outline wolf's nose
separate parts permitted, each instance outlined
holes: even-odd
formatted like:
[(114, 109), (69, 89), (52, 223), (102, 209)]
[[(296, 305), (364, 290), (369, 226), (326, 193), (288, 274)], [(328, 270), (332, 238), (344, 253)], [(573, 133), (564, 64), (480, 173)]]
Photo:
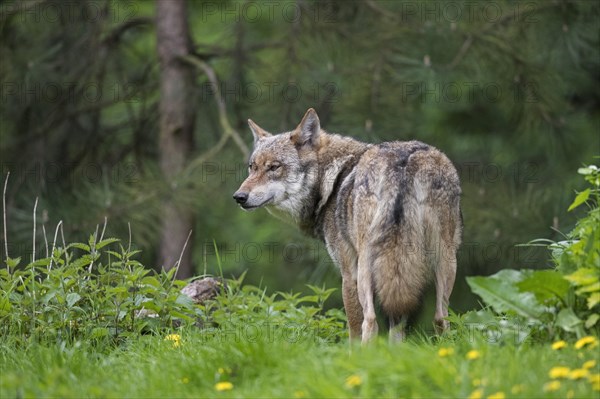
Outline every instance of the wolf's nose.
[(237, 192), (235, 193), (234, 193), (233, 197), (236, 201), (239, 204), (245, 204), (248, 198), (248, 193), (242, 192)]

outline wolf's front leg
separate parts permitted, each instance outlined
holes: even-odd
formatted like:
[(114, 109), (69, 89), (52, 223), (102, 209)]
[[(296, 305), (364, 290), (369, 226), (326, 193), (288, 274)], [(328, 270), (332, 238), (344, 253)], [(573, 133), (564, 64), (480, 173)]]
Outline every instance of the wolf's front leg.
[(362, 308), (359, 300), (356, 280), (352, 278), (351, 273), (342, 276), (342, 290), (344, 306), (348, 321), (350, 339), (352, 340), (361, 338), (361, 328), (363, 321), (363, 317)]

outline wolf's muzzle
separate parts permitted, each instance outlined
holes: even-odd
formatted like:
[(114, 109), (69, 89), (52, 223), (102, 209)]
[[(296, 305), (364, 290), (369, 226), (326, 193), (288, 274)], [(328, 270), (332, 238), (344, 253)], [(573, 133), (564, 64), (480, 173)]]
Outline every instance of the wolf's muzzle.
[(242, 192), (235, 192), (233, 196), (233, 197), (236, 201), (238, 204), (242, 205), (246, 203), (248, 199), (248, 193)]

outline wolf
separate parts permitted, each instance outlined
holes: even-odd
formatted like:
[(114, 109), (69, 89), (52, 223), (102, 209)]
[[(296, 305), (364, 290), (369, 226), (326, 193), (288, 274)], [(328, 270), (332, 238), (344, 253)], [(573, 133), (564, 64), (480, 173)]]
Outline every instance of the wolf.
[(406, 321), (419, 307), (424, 289), (434, 280), (436, 299), (434, 322), (437, 331), (441, 332), (448, 328), (448, 307), (457, 269), (457, 251), (461, 242), (462, 218), (460, 207), (461, 188), (457, 171), (447, 156), (433, 146), (417, 141), (399, 141), (371, 144), (322, 130), (317, 113), (311, 107), (294, 130), (279, 134), (271, 134), (249, 119), (248, 123), (254, 137), (254, 144), (248, 165), (249, 175), (232, 197), (246, 211), (264, 207), (276, 216), (293, 221), (304, 232), (323, 241), (330, 255), (341, 271), (343, 300), (351, 339), (361, 339), (364, 344), (378, 334), (375, 308), (378, 300), (384, 314), (389, 320), (389, 335), (392, 340), (404, 339)]

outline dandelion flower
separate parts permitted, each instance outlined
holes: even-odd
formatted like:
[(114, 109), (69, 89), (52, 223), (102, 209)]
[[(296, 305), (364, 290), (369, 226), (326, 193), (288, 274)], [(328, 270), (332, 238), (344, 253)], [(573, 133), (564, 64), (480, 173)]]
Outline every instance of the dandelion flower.
[(523, 392), (524, 388), (525, 388), (524, 385), (520, 384), (516, 385), (514, 385), (511, 389), (511, 393), (514, 395), (518, 394)]
[(582, 369), (576, 369), (572, 370), (569, 374), (569, 378), (573, 380), (576, 380), (581, 379), (588, 376), (589, 374), (589, 370), (581, 368)]
[(188, 384), (189, 382), (189, 378), (187, 377), (183, 377), (181, 380), (182, 383), (184, 384)]
[(558, 366), (557, 367), (553, 367), (549, 372), (549, 377), (552, 379), (565, 378), (569, 376), (570, 370), (568, 367)]
[(345, 384), (348, 388), (353, 388), (362, 384), (362, 380), (360, 376), (355, 374), (356, 375), (352, 375), (347, 378)]
[(574, 345), (576, 349), (580, 349), (588, 345), (591, 349), (592, 348), (598, 345), (597, 339), (593, 336), (585, 336), (578, 340)]
[(588, 380), (592, 383), (600, 384), (600, 373), (595, 373), (597, 374), (592, 374), (588, 376)]
[(501, 391), (499, 392), (498, 392), (488, 396), (487, 398), (490, 399), (505, 399), (505, 394)]
[(468, 397), (468, 399), (481, 399), (483, 396), (483, 390), (481, 389), (475, 389)]
[(556, 380), (549, 382), (544, 385), (544, 391), (547, 392), (551, 392), (559, 390), (561, 386), (561, 382)]
[(181, 343), (181, 336), (178, 334), (170, 334), (165, 337), (166, 342), (167, 341), (172, 341), (173, 348), (174, 347), (179, 347)]
[(551, 347), (552, 347), (553, 350), (559, 350), (564, 348), (567, 347), (567, 343), (563, 340), (561, 340), (553, 343)]
[(215, 385), (215, 389), (218, 391), (227, 391), (233, 389), (233, 385), (231, 382), (223, 381), (224, 382), (219, 382), (216, 384)]
[(586, 361), (582, 366), (583, 369), (591, 369), (595, 367), (597, 363), (596, 362), (595, 360), (588, 360), (590, 361)]
[(466, 354), (466, 358), (469, 360), (474, 360), (480, 358), (481, 355), (479, 351), (475, 350), (471, 350)]
[(441, 357), (446, 357), (450, 356), (454, 353), (454, 349), (452, 348), (440, 348), (438, 351), (438, 356)]

